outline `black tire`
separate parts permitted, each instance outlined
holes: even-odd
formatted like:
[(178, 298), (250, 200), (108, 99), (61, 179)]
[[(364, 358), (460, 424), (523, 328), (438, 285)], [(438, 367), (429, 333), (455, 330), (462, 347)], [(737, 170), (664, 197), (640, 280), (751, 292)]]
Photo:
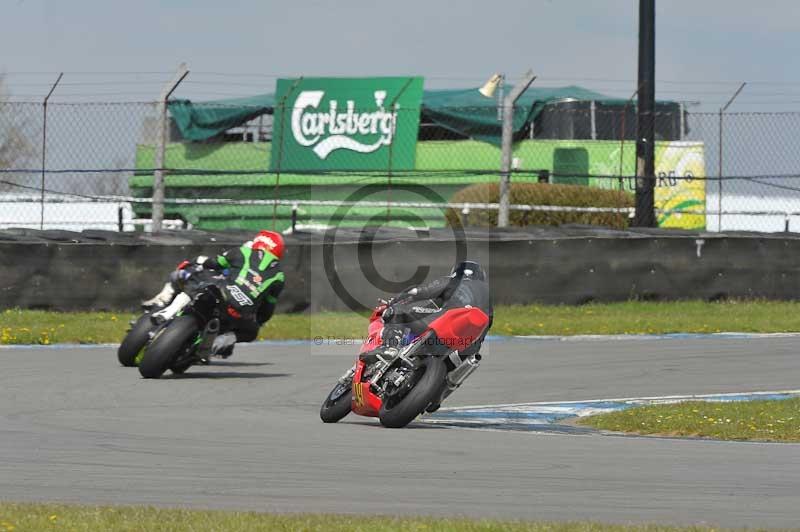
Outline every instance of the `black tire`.
[(194, 339), (198, 332), (198, 326), (194, 317), (185, 315), (176, 318), (157, 333), (145, 350), (144, 355), (139, 365), (140, 374), (145, 378), (158, 378), (168, 369), (172, 366), (176, 358), (186, 346), (190, 342)]
[(389, 428), (401, 428), (406, 426), (427, 408), (431, 402), (439, 397), (446, 382), (447, 369), (443, 360), (439, 357), (430, 356), (425, 358), (425, 363), (416, 371), (424, 371), (412, 389), (403, 397), (395, 403), (386, 397), (379, 412), (379, 419), (382, 425)]
[(338, 384), (328, 395), (326, 399), (323, 403), (320, 410), (320, 417), (323, 422), (328, 423), (335, 423), (342, 419), (350, 413), (352, 400), (352, 384), (347, 390), (342, 393), (340, 387), (345, 385)]
[(192, 364), (190, 362), (188, 363), (185, 362), (178, 365), (176, 365), (170, 368), (170, 370), (173, 374), (180, 375), (184, 373)]
[(150, 339), (149, 335), (157, 326), (150, 319), (151, 314), (145, 313), (136, 321), (121, 343), (118, 349), (118, 359), (121, 365), (127, 367), (136, 367), (136, 358)]

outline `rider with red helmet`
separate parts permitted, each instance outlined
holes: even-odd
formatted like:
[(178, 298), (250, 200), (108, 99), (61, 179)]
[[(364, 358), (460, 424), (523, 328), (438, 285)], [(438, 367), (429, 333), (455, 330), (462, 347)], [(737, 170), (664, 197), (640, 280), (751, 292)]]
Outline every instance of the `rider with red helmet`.
[[(150, 300), (143, 302), (143, 307), (166, 307), (181, 289), (183, 283), (193, 272), (208, 269), (222, 272), (225, 276), (253, 304), (246, 307), (251, 310), (232, 317), (232, 325), (228, 331), (217, 336), (211, 350), (211, 355), (225, 357), (231, 356), (235, 342), (249, 342), (256, 339), (259, 328), (272, 317), (277, 303), (277, 299), (284, 287), (285, 277), (279, 262), (284, 252), (284, 240), (280, 233), (262, 229), (255, 237), (238, 248), (228, 250), (214, 258), (199, 257), (193, 262), (183, 261), (171, 275), (170, 280), (158, 295)], [(158, 313), (153, 315), (157, 319)]]

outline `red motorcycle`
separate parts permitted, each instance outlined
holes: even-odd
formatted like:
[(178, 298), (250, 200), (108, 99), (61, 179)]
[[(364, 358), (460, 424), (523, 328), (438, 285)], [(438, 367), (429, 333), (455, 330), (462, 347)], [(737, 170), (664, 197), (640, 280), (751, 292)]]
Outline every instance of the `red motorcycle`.
[(383, 344), (384, 312), (388, 305), (382, 301), (371, 313), (367, 338), (362, 345), (354, 367), (341, 377), (322, 405), (319, 415), (324, 423), (335, 423), (351, 412), (368, 417), (378, 417), (383, 426), (393, 428), (404, 427), (425, 411), (432, 412), (479, 366), (480, 354), (461, 355), (472, 343), (482, 338), (490, 322), (489, 318), (480, 308), (468, 307), (444, 310), (422, 333), (415, 337), (406, 329), (406, 335), (396, 348)]

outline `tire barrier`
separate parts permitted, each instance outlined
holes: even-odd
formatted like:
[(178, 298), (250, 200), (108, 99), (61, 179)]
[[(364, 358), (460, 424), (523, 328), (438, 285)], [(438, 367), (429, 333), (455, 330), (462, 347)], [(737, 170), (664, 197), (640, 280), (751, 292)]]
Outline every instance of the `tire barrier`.
[[(327, 241), (323, 232), (300, 232), (287, 236), (287, 251), (282, 263), (288, 282), (279, 302), (279, 312), (347, 310), (354, 300), (364, 307), (387, 295), (386, 284), (416, 281), (424, 273), (428, 278), (446, 274), (465, 247), (467, 258), (480, 261), (489, 273), (495, 304), (576, 304), (641, 299), (648, 300), (758, 298), (787, 300), (800, 298), (800, 235), (791, 233), (700, 233), (652, 229), (619, 231), (582, 225), (504, 230), (465, 229), (460, 242), (448, 229), (419, 231), (385, 228), (374, 231), (338, 230), (335, 242)], [(153, 234), (139, 233), (0, 230), (0, 309), (15, 308), (61, 310), (132, 310), (159, 290), (176, 264), (185, 258), (216, 253), (238, 245), (253, 236), (249, 233), (184, 231)], [(349, 302), (342, 301), (342, 290), (347, 291)]]

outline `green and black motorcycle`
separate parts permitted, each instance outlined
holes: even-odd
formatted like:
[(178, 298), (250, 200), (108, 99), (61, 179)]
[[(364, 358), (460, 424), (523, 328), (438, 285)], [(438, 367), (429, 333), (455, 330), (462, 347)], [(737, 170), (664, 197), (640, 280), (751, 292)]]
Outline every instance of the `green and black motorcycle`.
[(138, 366), (143, 378), (158, 378), (168, 370), (179, 375), (195, 364), (207, 364), (211, 346), (222, 328), (227, 330), (233, 320), (251, 312), (253, 303), (236, 285), (229, 285), (225, 276), (213, 271), (205, 270), (192, 275), (171, 305), (184, 300), (182, 307), (173, 317), (164, 320), (159, 313), (146, 312), (134, 323), (118, 349), (118, 360), (125, 366)]

